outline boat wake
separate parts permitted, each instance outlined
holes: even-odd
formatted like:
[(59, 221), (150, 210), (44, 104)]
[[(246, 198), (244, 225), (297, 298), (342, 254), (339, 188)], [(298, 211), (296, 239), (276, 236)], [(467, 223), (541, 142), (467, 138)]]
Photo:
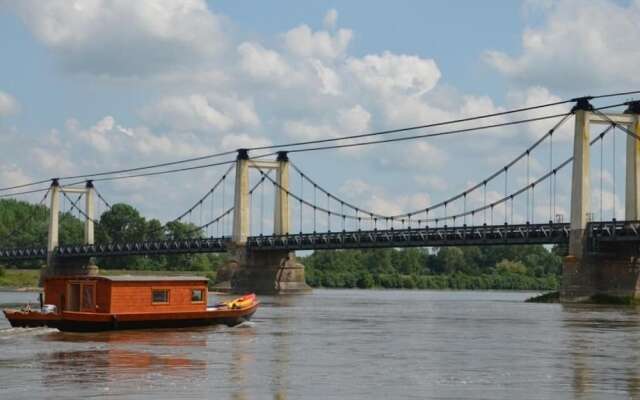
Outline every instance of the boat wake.
[(46, 327), (20, 328), (15, 328), (11, 327), (13, 328), (0, 329), (0, 341), (13, 339), (21, 337), (26, 337), (35, 336), (58, 332), (58, 329)]
[(256, 323), (251, 321), (245, 321), (239, 324), (234, 327), (235, 329), (242, 328), (251, 328), (255, 327)]

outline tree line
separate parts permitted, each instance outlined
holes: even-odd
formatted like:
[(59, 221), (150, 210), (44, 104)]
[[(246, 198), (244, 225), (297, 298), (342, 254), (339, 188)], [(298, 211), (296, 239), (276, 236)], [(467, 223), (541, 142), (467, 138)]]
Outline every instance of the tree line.
[[(540, 245), (521, 246), (447, 247), (437, 249), (427, 248), (318, 251), (299, 258), (306, 268), (306, 282), (315, 287), (347, 288), (358, 287), (460, 289), (556, 289), (564, 250), (558, 247), (550, 249)], [(191, 223), (171, 222), (164, 225), (157, 219), (147, 219), (129, 204), (119, 203), (102, 213), (95, 227), (96, 243), (159, 240), (171, 237), (180, 239), (204, 236), (204, 232)], [(3, 198), (0, 202), (0, 248), (14, 248), (46, 245), (49, 211), (47, 207)], [(197, 271), (213, 274), (227, 259), (225, 254), (183, 254), (179, 255), (135, 256), (97, 259), (100, 268), (115, 269)], [(60, 217), (60, 244), (82, 243), (83, 238), (83, 220), (65, 211)], [(12, 266), (24, 268), (39, 268), (42, 261), (21, 261)]]

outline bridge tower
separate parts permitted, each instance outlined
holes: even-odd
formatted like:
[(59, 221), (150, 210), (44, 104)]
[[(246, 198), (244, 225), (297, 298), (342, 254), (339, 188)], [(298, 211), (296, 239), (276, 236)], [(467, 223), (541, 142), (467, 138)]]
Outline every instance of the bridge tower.
[(84, 188), (78, 188), (62, 187), (59, 183), (57, 179), (53, 179), (50, 188), (50, 216), (48, 229), (47, 252), (47, 265), (41, 276), (69, 275), (97, 275), (99, 269), (88, 259), (80, 259), (65, 261), (63, 262), (55, 256), (55, 251), (59, 244), (59, 227), (60, 195), (66, 193), (83, 194), (85, 199), (84, 222), (84, 244), (94, 244), (95, 239), (94, 234), (94, 200), (95, 190), (92, 181), (87, 181)]
[[(603, 295), (630, 298), (640, 297), (640, 263), (637, 259), (636, 250), (627, 245), (613, 244), (607, 248), (589, 249), (587, 228), (591, 212), (590, 141), (590, 126), (594, 124), (617, 125), (624, 126), (636, 135), (640, 135), (640, 102), (631, 102), (624, 113), (607, 113), (595, 112), (587, 98), (581, 98), (574, 107), (575, 117), (571, 203), (570, 238), (568, 254), (563, 263), (561, 298), (567, 301), (578, 301), (585, 300), (595, 295)], [(640, 140), (628, 134), (626, 145), (626, 158), (625, 221), (637, 221), (640, 217)]]
[(311, 290), (305, 281), (304, 266), (297, 262), (294, 251), (251, 251), (246, 246), (250, 228), (249, 175), (250, 169), (257, 169), (262, 175), (271, 170), (275, 171), (276, 175), (274, 221), (273, 223), (274, 235), (289, 235), (290, 221), (289, 196), (289, 160), (286, 152), (279, 152), (276, 160), (270, 161), (250, 159), (246, 149), (240, 149), (237, 154), (234, 199), (234, 212), (232, 237), (229, 247), (231, 259), (227, 266), (227, 272), (222, 274), (230, 279), (230, 289), (235, 292), (278, 293), (282, 294), (307, 292)]

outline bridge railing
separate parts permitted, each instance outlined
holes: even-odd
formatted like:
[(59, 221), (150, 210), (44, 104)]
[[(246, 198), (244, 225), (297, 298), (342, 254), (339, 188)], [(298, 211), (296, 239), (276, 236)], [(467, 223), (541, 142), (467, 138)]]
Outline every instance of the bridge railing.
[(386, 230), (351, 231), (282, 235), (274, 236), (254, 236), (248, 238), (248, 247), (255, 250), (302, 250), (325, 249), (357, 248), (396, 247), (431, 247), (477, 245), (524, 244), (550, 244), (567, 242), (569, 237), (569, 225), (561, 223), (545, 224), (497, 225), (422, 228), (416, 229)]
[(613, 221), (593, 222), (589, 223), (587, 226), (589, 242), (589, 249), (592, 251), (597, 251), (600, 247), (600, 245), (615, 242), (627, 242), (629, 243), (640, 242), (640, 221), (623, 221), (611, 220)]

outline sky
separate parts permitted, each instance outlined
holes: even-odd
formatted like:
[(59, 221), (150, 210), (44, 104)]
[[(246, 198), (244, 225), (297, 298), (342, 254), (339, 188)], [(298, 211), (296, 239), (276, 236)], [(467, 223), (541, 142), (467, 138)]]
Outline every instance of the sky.
[[(132, 167), (260, 145), (343, 136), (454, 119), (591, 94), (640, 89), (640, 52), (633, 38), (640, 37), (640, 1), (446, 1), (344, 2), (158, 0), (154, 1), (98, 0), (0, 1), (0, 188), (53, 177)], [(294, 154), (291, 160), (324, 187), (366, 209), (385, 214), (424, 208), (482, 180), (544, 134), (554, 121), (543, 121), (528, 125), (463, 135), (351, 149)], [(112, 202), (129, 202), (147, 216), (168, 221), (205, 194), (227, 167), (215, 167), (178, 174), (99, 183), (100, 192)], [(612, 215), (623, 210), (623, 160), (612, 158), (613, 142), (605, 141), (607, 172), (594, 165), (594, 186), (603, 181), (602, 209)], [(571, 154), (572, 129), (570, 120), (554, 138), (554, 161)], [(487, 124), (566, 111), (569, 105), (488, 120)], [(548, 172), (549, 154), (540, 151), (531, 162), (531, 178)], [(567, 216), (568, 184), (558, 184), (556, 192), (559, 213)], [(509, 192), (526, 183), (524, 164), (507, 179)], [(551, 199), (534, 207), (535, 219), (548, 220)], [(504, 196), (504, 182), (488, 189), (489, 202)], [(516, 218), (526, 219), (526, 204), (515, 211)], [(623, 155), (624, 140), (618, 138), (616, 150)], [(37, 202), (40, 194), (18, 197)], [(468, 201), (475, 206), (483, 201), (477, 195)]]

